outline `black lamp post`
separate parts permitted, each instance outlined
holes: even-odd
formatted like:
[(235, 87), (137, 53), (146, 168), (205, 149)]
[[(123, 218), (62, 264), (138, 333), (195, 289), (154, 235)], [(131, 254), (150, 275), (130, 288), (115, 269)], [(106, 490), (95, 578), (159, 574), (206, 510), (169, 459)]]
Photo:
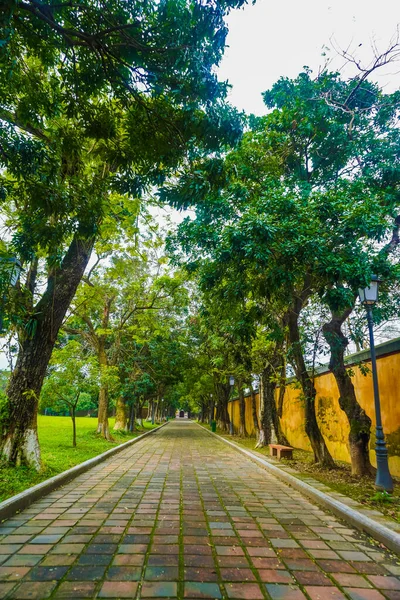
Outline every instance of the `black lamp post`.
[[(4, 292), (10, 287), (15, 287), (19, 279), (22, 268), (20, 261), (14, 257), (0, 257), (0, 277), (2, 281), (4, 288)], [(0, 333), (4, 332), (3, 331), (3, 312), (4, 304), (6, 300), (6, 293), (4, 293), (2, 298), (1, 304), (0, 315)]]
[[(234, 431), (233, 430), (233, 406), (232, 404), (231, 411), (231, 415), (229, 427), (230, 429), (230, 435), (233, 435)], [(233, 376), (230, 376), (229, 378), (230, 390), (230, 394), (232, 393), (235, 382), (235, 380)]]
[(373, 382), (376, 425), (376, 445), (375, 449), (376, 453), (377, 470), (375, 484), (377, 488), (389, 492), (393, 492), (393, 482), (390, 474), (388, 462), (388, 456), (381, 418), (381, 412), (379, 390), (377, 371), (376, 358), (374, 342), (372, 308), (376, 303), (378, 299), (379, 278), (372, 274), (370, 285), (363, 289), (359, 289), (359, 293), (360, 299), (366, 310), (369, 332)]

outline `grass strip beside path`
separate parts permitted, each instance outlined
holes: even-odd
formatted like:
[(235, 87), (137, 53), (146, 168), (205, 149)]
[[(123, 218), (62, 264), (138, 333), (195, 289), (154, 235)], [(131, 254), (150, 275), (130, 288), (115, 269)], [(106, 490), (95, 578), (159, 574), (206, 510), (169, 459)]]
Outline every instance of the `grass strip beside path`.
[(97, 418), (81, 417), (76, 417), (77, 435), (77, 446), (72, 448), (72, 423), (70, 417), (53, 417), (39, 415), (38, 420), (38, 429), (42, 458), (43, 467), (40, 473), (23, 466), (17, 468), (6, 466), (0, 464), (0, 502), (72, 467), (127, 441), (157, 426), (150, 423), (144, 422), (144, 429), (138, 429), (134, 434), (123, 432), (113, 432), (114, 419), (110, 419), (110, 428), (115, 442), (108, 442), (96, 433)]

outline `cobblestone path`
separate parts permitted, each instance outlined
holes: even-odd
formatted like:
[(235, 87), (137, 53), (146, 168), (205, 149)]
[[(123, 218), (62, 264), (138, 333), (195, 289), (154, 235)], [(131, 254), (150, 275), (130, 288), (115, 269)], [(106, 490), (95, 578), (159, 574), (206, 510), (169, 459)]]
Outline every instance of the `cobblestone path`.
[(394, 557), (364, 536), (313, 504), (240, 453), (212, 437), (198, 426), (187, 422), (174, 422), (44, 498), (20, 514), (0, 525), (0, 598), (34, 598), (209, 598), (294, 600), (308, 598), (312, 600), (339, 600), (347, 597), (356, 600), (400, 599), (400, 569)]

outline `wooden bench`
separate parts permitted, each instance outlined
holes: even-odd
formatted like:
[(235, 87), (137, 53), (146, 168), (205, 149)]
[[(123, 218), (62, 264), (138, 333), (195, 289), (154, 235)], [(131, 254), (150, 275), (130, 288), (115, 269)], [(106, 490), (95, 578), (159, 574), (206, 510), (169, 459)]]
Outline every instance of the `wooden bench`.
[(277, 444), (269, 444), (270, 451), (270, 455), (278, 458), (279, 461), (282, 457), (285, 458), (292, 459), (293, 448), (291, 447), (286, 446)]

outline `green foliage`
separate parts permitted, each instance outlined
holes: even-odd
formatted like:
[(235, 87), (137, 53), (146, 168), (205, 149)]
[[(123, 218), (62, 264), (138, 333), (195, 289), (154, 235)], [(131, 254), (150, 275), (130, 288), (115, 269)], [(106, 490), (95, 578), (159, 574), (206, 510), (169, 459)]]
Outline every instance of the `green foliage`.
[[(357, 78), (344, 80), (336, 73), (323, 72), (314, 79), (307, 70), (294, 79), (282, 78), (263, 95), (269, 112), (264, 117), (251, 119), (249, 128), (238, 146), (223, 158), (199, 160), (181, 172), (180, 178), (161, 189), (160, 196), (178, 207), (191, 208), (196, 216), (184, 220), (167, 242), (177, 264), (184, 265), (188, 273), (197, 275), (205, 309), (205, 328), (211, 350), (217, 350), (211, 364), (220, 370), (228, 363), (229, 345), (233, 327), (237, 334), (232, 355), (242, 352), (245, 358), (252, 356), (253, 368), (260, 372), (277, 344), (286, 345), (286, 355), (299, 377), (305, 368), (314, 371), (316, 360), (326, 349), (321, 326), (337, 314), (354, 306), (358, 287), (365, 286), (374, 271), (384, 276), (387, 290), (397, 284), (399, 273), (388, 244), (400, 209), (398, 148), (400, 137), (398, 125), (399, 94), (387, 94), (366, 80), (361, 87)], [(288, 347), (288, 322), (300, 327), (300, 338)], [(218, 347), (218, 334), (230, 322)]]
[[(73, 448), (71, 444), (71, 419), (67, 417), (54, 417), (38, 415), (38, 431), (41, 447), (43, 467), (40, 472), (22, 466), (17, 469), (13, 467), (9, 467), (0, 463), (0, 497), (1, 501), (61, 472), (95, 456), (140, 434), (140, 431), (133, 434), (117, 431), (113, 433), (114, 442), (110, 442), (95, 433), (96, 427), (96, 419), (85, 417), (77, 417), (77, 447)], [(151, 423), (144, 423), (146, 429), (152, 429)], [(111, 427), (114, 422), (111, 418)]]
[(388, 492), (384, 491), (380, 491), (372, 496), (371, 495), (371, 500), (379, 504), (390, 504), (394, 502), (395, 502), (395, 500)]
[(112, 2), (105, 6), (86, 0), (73, 7), (67, 4), (52, 5), (50, 19), (47, 8), (30, 1), (24, 3), (6, 2), (2, 15), (0, 46), (0, 192), (4, 223), (11, 235), (2, 251), (21, 258), (27, 277), (3, 307), (22, 338), (35, 338), (40, 310), (34, 309), (44, 289), (49, 294), (60, 279), (53, 274), (65, 266), (63, 260), (74, 236), (87, 240), (102, 239), (104, 248), (117, 229), (133, 234), (138, 211), (138, 198), (173, 174), (182, 160), (221, 151), (241, 136), (241, 121), (236, 111), (225, 103), (226, 84), (218, 82), (214, 67), (222, 58), (227, 30), (224, 17), (231, 9), (240, 7), (245, 0), (221, 0), (211, 3), (162, 2), (130, 0), (124, 3)]

